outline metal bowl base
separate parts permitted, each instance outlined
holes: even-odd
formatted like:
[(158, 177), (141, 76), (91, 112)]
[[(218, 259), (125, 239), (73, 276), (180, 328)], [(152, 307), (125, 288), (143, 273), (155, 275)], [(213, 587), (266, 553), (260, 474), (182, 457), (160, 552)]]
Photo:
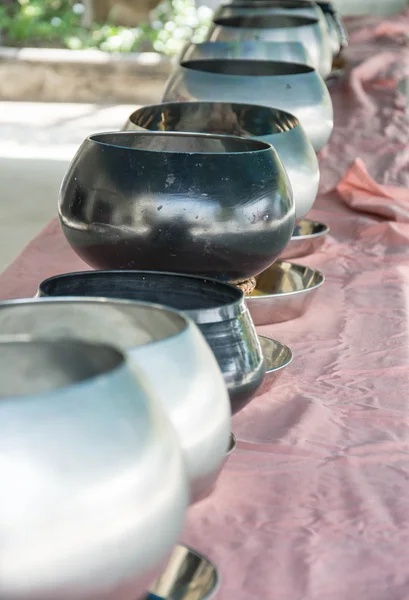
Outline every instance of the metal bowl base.
[(251, 296), (246, 298), (246, 303), (254, 323), (258, 326), (289, 321), (305, 314), (312, 302), (317, 291), (325, 283), (325, 278), (322, 273), (309, 267), (288, 262), (278, 261), (257, 277), (257, 285)]
[(198, 552), (184, 545), (178, 544), (174, 549), (166, 567), (162, 574), (157, 580), (144, 600), (188, 600), (192, 598), (196, 600), (210, 600), (216, 592), (219, 585), (219, 575), (215, 566), (206, 558)]
[(269, 391), (275, 384), (285, 368), (293, 361), (293, 353), (287, 346), (271, 338), (264, 336), (259, 336), (260, 341), (264, 357), (266, 368), (266, 373), (264, 381), (257, 393), (258, 397)]
[(294, 230), (290, 241), (280, 256), (280, 260), (288, 260), (312, 254), (318, 250), (323, 244), (327, 236), (330, 232), (329, 228), (326, 224), (305, 219), (300, 221), (299, 221)]

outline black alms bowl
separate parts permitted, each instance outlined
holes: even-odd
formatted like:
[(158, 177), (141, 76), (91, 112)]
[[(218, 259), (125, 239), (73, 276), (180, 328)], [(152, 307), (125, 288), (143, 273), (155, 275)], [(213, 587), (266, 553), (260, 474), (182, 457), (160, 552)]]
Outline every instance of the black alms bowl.
[(266, 370), (261, 346), (253, 323), (245, 303), (244, 295), (238, 288), (215, 280), (170, 273), (122, 270), (124, 271), (93, 271), (67, 274), (49, 278), (39, 285), (38, 296), (60, 297), (75, 296), (115, 298), (151, 302), (168, 306), (183, 312), (197, 324), (212, 350), (222, 371), (229, 394), (233, 413), (239, 412), (252, 398), (263, 382)]
[(283, 166), (275, 150), (265, 142), (231, 136), (167, 132), (115, 132), (93, 135), (86, 139), (74, 158), (62, 185), (59, 203), (59, 216), (65, 236), (78, 255), (92, 267), (100, 269), (142, 269), (203, 275), (227, 281), (241, 281), (258, 274), (275, 261), (290, 240), (294, 224), (295, 212), (291, 187)]

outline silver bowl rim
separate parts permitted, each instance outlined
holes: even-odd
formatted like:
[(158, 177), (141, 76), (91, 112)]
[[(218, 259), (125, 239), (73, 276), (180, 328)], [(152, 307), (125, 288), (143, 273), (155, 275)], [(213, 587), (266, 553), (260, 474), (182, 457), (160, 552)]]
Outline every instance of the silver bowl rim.
[[(266, 106), (259, 104), (254, 104), (247, 102), (238, 102), (221, 101), (221, 102), (201, 100), (188, 100), (180, 102), (172, 101), (168, 101), (148, 104), (139, 107), (132, 112), (127, 119), (126, 124), (131, 123), (136, 126), (141, 127), (141, 126), (134, 122), (133, 117), (144, 110), (158, 109), (162, 107), (181, 105), (182, 107), (191, 106), (217, 105), (228, 106), (267, 110), (271, 112), (279, 113), (279, 116), (283, 118), (287, 118), (294, 121), (293, 127), (288, 131), (291, 131), (297, 127), (300, 127), (300, 121), (295, 115), (285, 110), (279, 108)], [(287, 133), (287, 129), (286, 131), (273, 133), (268, 135), (279, 135)], [(157, 130), (143, 128), (143, 131), (147, 131), (156, 132)], [(257, 140), (266, 136), (257, 136)], [(174, 130), (165, 130), (169, 132)], [(238, 137), (236, 136), (228, 136), (229, 137)], [(212, 134), (205, 134), (206, 135), (214, 135)], [(226, 134), (220, 134), (221, 136)]]
[[(279, 16), (283, 22), (287, 22), (294, 21), (290, 24), (286, 25), (281, 25), (277, 28), (289, 29), (288, 28), (316, 27), (320, 22), (319, 18), (300, 15), (288, 15), (280, 14)], [(243, 18), (244, 15), (236, 15), (238, 16), (218, 17), (212, 23), (218, 27), (222, 27), (230, 30), (243, 29), (251, 30), (268, 29), (272, 29), (268, 27), (261, 27), (234, 25), (226, 23)], [(261, 8), (260, 12), (250, 16), (256, 18), (271, 17), (271, 14), (267, 13), (263, 13)]]
[[(70, 300), (75, 298), (84, 300), (86, 298), (103, 300), (108, 302), (111, 300), (132, 303), (137, 302), (141, 304), (147, 304), (175, 312), (199, 324), (219, 322), (224, 320), (236, 318), (245, 312), (246, 308), (244, 293), (236, 286), (230, 283), (218, 280), (210, 277), (165, 271), (139, 270), (103, 269), (90, 270), (84, 271), (74, 271), (51, 276), (44, 279), (39, 283), (35, 297), (42, 300), (47, 298), (56, 300), (60, 298)], [(97, 277), (98, 275), (107, 276), (130, 274), (138, 274), (136, 275), (169, 276), (182, 279), (185, 278), (208, 284), (212, 284), (221, 287), (226, 287), (230, 292), (236, 296), (229, 304), (218, 307), (214, 307), (203, 309), (180, 310), (163, 304), (135, 299), (130, 300), (119, 297), (118, 298), (99, 296), (60, 296), (56, 295), (48, 296), (39, 296), (43, 286), (53, 281), (61, 278), (82, 277)], [(26, 299), (16, 299), (21, 301)]]
[[(259, 45), (268, 47), (288, 45), (293, 46), (297, 46), (305, 48), (302, 42), (296, 40), (292, 40), (287, 42), (270, 40), (264, 40), (240, 39), (238, 40), (216, 40), (212, 41), (208, 40), (204, 40), (200, 42), (188, 42), (186, 49), (193, 47), (207, 46), (209, 47), (214, 44), (221, 46), (236, 46), (240, 45), (251, 46), (257, 46)], [(234, 5), (228, 5), (229, 7)]]
[(308, 219), (302, 219), (301, 222), (305, 222), (306, 221), (316, 226), (322, 227), (322, 230), (315, 233), (302, 235), (292, 235), (290, 241), (290, 242), (294, 241), (307, 240), (322, 237), (329, 234), (331, 230), (329, 226), (322, 222), (317, 221)]
[[(181, 62), (177, 67), (186, 71), (191, 71), (203, 74), (209, 74), (220, 79), (239, 78), (252, 78), (252, 80), (263, 80), (272, 81), (277, 79), (277, 77), (287, 77), (312, 76), (319, 79), (321, 74), (312, 66), (308, 64), (296, 62), (295, 60), (288, 61), (280, 60), (266, 60), (258, 58), (251, 59), (241, 58), (211, 57), (209, 58), (190, 58)], [(228, 63), (231, 65), (235, 63), (249, 69), (249, 65), (255, 67), (260, 64), (265, 70), (270, 66), (283, 65), (288, 70), (292, 67), (298, 69), (298, 72), (286, 73), (270, 73), (254, 74), (253, 72), (241, 73), (225, 73), (207, 69), (203, 69), (196, 68), (203, 64), (208, 63), (212, 65), (223, 62)], [(246, 139), (254, 139), (258, 140), (260, 138), (243, 138)], [(219, 135), (217, 134), (201, 134), (204, 135)], [(238, 137), (236, 136), (227, 136), (230, 137)]]
[[(131, 300), (120, 298), (113, 298), (101, 296), (38, 296), (38, 291), (36, 296), (32, 297), (11, 299), (7, 300), (0, 300), (0, 309), (10, 307), (44, 305), (56, 306), (59, 305), (72, 305), (74, 310), (75, 305), (91, 306), (94, 304), (99, 306), (103, 305), (107, 305), (135, 307), (143, 308), (157, 313), (168, 314), (176, 316), (182, 325), (177, 332), (159, 340), (151, 340), (142, 345), (145, 346), (154, 346), (155, 344), (162, 343), (167, 340), (175, 340), (186, 332), (191, 325), (192, 321), (187, 314), (171, 307), (157, 303), (137, 300)], [(16, 335), (22, 338), (22, 342), (25, 337), (37, 339), (48, 339), (35, 334), (2, 334), (0, 329), (0, 343), (9, 336), (15, 337)], [(74, 340), (86, 343), (83, 339), (73, 338)]]
[[(119, 130), (100, 132), (89, 134), (85, 139), (85, 141), (97, 147), (103, 147), (108, 148), (113, 151), (124, 150), (131, 153), (141, 153), (173, 155), (204, 155), (215, 156), (240, 155), (244, 154), (251, 155), (257, 155), (271, 152), (272, 146), (271, 144), (257, 138), (246, 137), (246, 138), (234, 135), (224, 134), (217, 134), (196, 132), (160, 131), (144, 130)], [(249, 144), (250, 148), (246, 150), (232, 150), (225, 152), (205, 152), (196, 150), (194, 151), (180, 151), (169, 149), (136, 148), (107, 141), (116, 136), (125, 138), (128, 137), (153, 137), (184, 138), (217, 139), (219, 140), (228, 139), (239, 146)]]
[[(312, 271), (318, 276), (319, 280), (316, 284), (309, 287), (305, 287), (301, 289), (288, 292), (275, 293), (252, 296), (251, 295), (246, 297), (246, 303), (249, 299), (251, 303), (260, 300), (267, 300), (277, 298), (294, 296), (299, 295), (310, 292), (319, 288), (325, 283), (326, 279), (325, 275), (320, 271), (311, 267), (288, 261), (282, 261), (278, 260), (275, 264), (288, 264), (294, 267), (298, 267)], [(256, 287), (257, 290), (257, 284)]]
[(268, 336), (262, 335), (257, 336), (271, 343), (272, 341), (276, 345), (280, 346), (285, 351), (286, 355), (285, 361), (281, 364), (273, 368), (266, 370), (266, 377), (281, 370), (285, 368), (291, 364), (294, 358), (293, 352), (288, 346), (277, 340)]

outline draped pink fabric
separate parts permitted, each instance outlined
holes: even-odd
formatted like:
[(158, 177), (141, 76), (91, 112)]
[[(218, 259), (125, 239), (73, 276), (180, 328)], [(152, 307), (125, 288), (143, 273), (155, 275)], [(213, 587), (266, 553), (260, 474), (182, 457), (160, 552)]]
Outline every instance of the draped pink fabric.
[[(310, 216), (331, 225), (331, 234), (320, 252), (298, 261), (321, 269), (328, 279), (308, 313), (298, 320), (260, 328), (260, 333), (279, 339), (291, 347), (296, 358), (271, 391), (258, 398), (234, 418), (234, 430), (239, 440), (238, 450), (230, 457), (213, 495), (190, 510), (184, 540), (212, 558), (219, 567), (222, 579), (218, 600), (239, 600), (409, 600), (409, 189), (409, 123), (405, 98), (397, 89), (409, 71), (409, 11), (385, 21), (374, 17), (350, 20), (351, 44), (347, 53), (349, 69), (346, 77), (331, 88), (337, 122), (331, 142), (320, 155), (322, 178), (320, 195)], [(66, 244), (56, 221), (51, 222), (0, 278), (0, 293), (3, 298), (34, 295), (40, 279), (56, 273), (87, 268)]]

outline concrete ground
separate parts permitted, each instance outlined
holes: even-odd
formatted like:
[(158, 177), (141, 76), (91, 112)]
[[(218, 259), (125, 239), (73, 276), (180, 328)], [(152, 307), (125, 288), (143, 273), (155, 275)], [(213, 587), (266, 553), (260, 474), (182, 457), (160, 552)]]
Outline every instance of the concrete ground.
[(21, 250), (57, 212), (57, 197), (62, 178), (75, 152), (86, 136), (92, 133), (119, 129), (135, 106), (102, 106), (79, 104), (11, 103), (0, 102), (0, 273), (14, 259)]

